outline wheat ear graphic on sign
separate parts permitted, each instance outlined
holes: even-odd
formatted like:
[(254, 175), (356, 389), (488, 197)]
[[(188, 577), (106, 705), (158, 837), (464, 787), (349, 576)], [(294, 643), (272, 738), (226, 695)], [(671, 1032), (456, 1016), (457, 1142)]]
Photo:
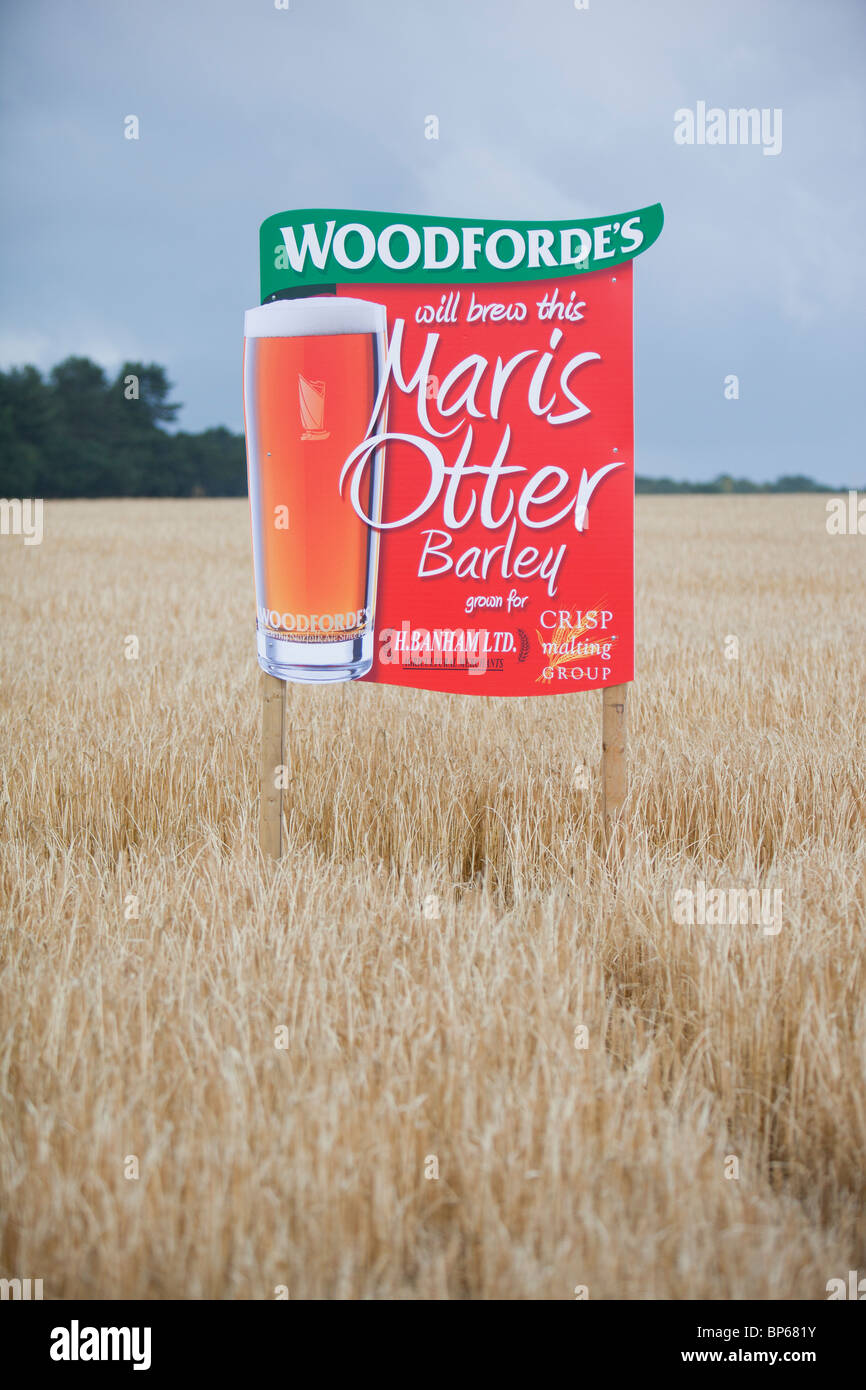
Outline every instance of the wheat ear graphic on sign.
[(304, 431), (301, 436), (302, 440), (321, 440), (330, 437), (330, 432), (324, 429), (325, 383), (321, 381), (310, 381), (300, 373), (298, 373), (300, 416)]

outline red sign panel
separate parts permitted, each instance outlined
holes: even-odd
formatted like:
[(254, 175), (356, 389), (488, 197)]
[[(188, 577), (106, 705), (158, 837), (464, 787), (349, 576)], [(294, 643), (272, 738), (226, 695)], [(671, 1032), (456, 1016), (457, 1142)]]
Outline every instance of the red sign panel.
[[(565, 692), (627, 682), (633, 678), (633, 532), (632, 265), (628, 263), (566, 280), (447, 288), (381, 285), (353, 287), (353, 293), (386, 306), (389, 329), (387, 408), (374, 659), (367, 680), (439, 690), (516, 696)], [(345, 488), (361, 464), (353, 463), (344, 478)]]
[[(559, 694), (625, 683), (634, 678), (633, 545), (632, 263), (621, 259), (608, 266), (518, 279), (456, 276), (453, 283), (413, 282), (405, 276), (282, 289), (246, 315), (244, 389), (257, 601), (257, 652), (263, 668), (287, 679), (313, 681), (357, 679), (450, 692), (515, 696)], [(315, 225), (281, 228), (295, 270), (311, 258), (327, 274), (326, 238), (348, 264), (373, 255), (376, 244), (366, 224), (351, 223), (335, 234), (333, 220), (319, 234)], [(394, 262), (397, 234), (419, 255), (420, 233), (403, 223), (380, 233), (378, 248)], [(580, 238), (607, 256), (609, 232), (562, 232), (562, 246), (575, 261)], [(424, 245), (433, 265), (441, 244), (458, 256), (456, 232), (426, 228)], [(504, 233), (494, 232), (487, 253), (502, 258)], [(536, 233), (536, 251), (553, 246), (552, 233)]]

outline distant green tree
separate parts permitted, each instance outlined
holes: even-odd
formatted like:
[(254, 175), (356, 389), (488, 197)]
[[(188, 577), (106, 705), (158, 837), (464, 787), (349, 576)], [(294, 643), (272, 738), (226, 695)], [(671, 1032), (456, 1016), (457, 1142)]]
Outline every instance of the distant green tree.
[(126, 361), (110, 385), (106, 425), (124, 495), (184, 495), (183, 479), (177, 472), (171, 436), (160, 426), (172, 423), (181, 406), (169, 400), (173, 388), (163, 366)]
[(37, 369), (31, 365), (0, 372), (0, 494), (6, 498), (43, 495), (47, 464), (56, 423), (53, 395)]
[(125, 412), (150, 427), (173, 423), (182, 405), (168, 401), (173, 388), (168, 379), (165, 368), (155, 363), (148, 364), (125, 362), (118, 373), (112, 388), (112, 394), (118, 393), (124, 404)]
[(788, 492), (829, 492), (838, 490), (803, 475), (786, 475), (771, 483), (757, 483), (745, 478), (737, 478), (724, 474), (706, 482), (675, 481), (667, 477), (651, 478), (637, 474), (635, 480), (635, 491), (639, 494), (746, 494)]
[(223, 427), (216, 427), (196, 435), (179, 432), (172, 439), (176, 469), (184, 484), (184, 495), (203, 496), (246, 496), (247, 484), (244, 438)]
[(825, 485), (819, 483), (805, 475), (782, 475), (775, 482), (769, 485), (769, 490), (776, 492), (827, 492), (835, 490)]
[(48, 377), (54, 399), (57, 426), (47, 460), (46, 495), (60, 497), (124, 495), (128, 488), (112, 447), (111, 413), (107, 377), (102, 367), (86, 358), (72, 356), (54, 367)]

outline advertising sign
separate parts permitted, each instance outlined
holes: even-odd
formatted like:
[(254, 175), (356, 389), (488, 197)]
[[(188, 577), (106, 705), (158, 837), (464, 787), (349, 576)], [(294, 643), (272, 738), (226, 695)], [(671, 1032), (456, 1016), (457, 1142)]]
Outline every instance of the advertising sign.
[(632, 260), (660, 235), (663, 210), (656, 206), (612, 217), (570, 222), (507, 222), (314, 209), (276, 214), (261, 227), (261, 304), (245, 315), (244, 398), (255, 570), (258, 656), (263, 670), (285, 679), (313, 682), (357, 679), (450, 692), (511, 696), (559, 694), (626, 683), (634, 677)]

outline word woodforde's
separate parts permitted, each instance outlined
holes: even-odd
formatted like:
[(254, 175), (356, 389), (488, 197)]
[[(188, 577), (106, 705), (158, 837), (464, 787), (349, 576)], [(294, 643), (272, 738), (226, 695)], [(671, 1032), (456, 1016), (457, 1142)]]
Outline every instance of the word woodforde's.
[(245, 315), (244, 399), (255, 568), (258, 660), (268, 674), (309, 683), (358, 679), (462, 693), (540, 695), (626, 683), (633, 676), (632, 258), (655, 240), (662, 226), (657, 206), (626, 214), (574, 222), (522, 223), (309, 209), (269, 217), (261, 228), (262, 305)]
[[(380, 271), (469, 272), (483, 278), (483, 272), (541, 271), (581, 266), (591, 260), (616, 262), (636, 254), (660, 229), (660, 221), (652, 216), (657, 209), (647, 209), (617, 219), (597, 219), (578, 225), (457, 224), (454, 218), (431, 223), (416, 218), (382, 222), (383, 215), (342, 213), (334, 215), (315, 214), (307, 220), (293, 221), (279, 227), (283, 245), (275, 249), (274, 266), (302, 276), (309, 267), (322, 273), (330, 261), (343, 272), (360, 272), (376, 264)], [(307, 214), (298, 212), (294, 218), (305, 220)], [(648, 223), (647, 231), (641, 224), (644, 217)]]

